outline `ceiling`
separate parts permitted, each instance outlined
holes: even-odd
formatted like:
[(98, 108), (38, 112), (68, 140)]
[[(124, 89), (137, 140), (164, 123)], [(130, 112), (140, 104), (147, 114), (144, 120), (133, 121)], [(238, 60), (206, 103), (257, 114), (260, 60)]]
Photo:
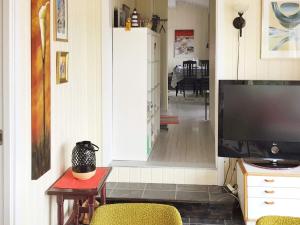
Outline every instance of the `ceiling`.
[(169, 7), (173, 7), (172, 8), (176, 7), (176, 3), (187, 3), (197, 5), (203, 6), (208, 8), (209, 6), (209, 0), (169, 0)]

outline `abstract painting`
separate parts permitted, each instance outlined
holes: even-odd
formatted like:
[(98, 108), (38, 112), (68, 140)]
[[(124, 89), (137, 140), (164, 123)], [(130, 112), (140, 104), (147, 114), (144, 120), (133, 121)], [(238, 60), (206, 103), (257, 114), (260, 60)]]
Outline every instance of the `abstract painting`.
[(55, 3), (54, 8), (54, 30), (55, 40), (64, 41), (68, 41), (68, 0), (54, 0)]
[(299, 58), (300, 56), (300, 0), (263, 0), (262, 32), (262, 58)]
[(50, 0), (31, 0), (31, 114), (32, 136), (32, 179), (36, 180), (44, 174), (50, 169), (51, 159), (50, 151), (51, 147), (51, 95), (50, 62)]
[(193, 54), (195, 50), (194, 43), (194, 30), (175, 30), (175, 44), (174, 48), (175, 56), (187, 56)]

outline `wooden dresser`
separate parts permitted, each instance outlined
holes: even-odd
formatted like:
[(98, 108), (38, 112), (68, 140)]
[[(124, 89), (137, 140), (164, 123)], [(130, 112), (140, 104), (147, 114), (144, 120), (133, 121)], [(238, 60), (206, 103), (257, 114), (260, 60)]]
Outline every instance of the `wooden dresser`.
[(300, 167), (292, 169), (279, 170), (263, 169), (247, 164), (241, 160), (239, 160), (237, 168), (237, 173), (238, 193), (244, 218), (246, 225), (255, 225), (256, 220), (260, 217), (270, 215), (289, 216), (300, 217), (300, 212), (299, 208), (300, 204)]

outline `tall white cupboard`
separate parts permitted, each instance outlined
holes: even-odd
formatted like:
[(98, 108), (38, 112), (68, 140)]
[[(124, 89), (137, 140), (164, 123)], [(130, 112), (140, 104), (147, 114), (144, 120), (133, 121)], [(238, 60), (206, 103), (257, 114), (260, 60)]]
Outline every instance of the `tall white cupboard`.
[(152, 150), (160, 128), (160, 35), (147, 28), (132, 28), (129, 32), (122, 28), (114, 28), (113, 31), (113, 135), (113, 160), (146, 161)]

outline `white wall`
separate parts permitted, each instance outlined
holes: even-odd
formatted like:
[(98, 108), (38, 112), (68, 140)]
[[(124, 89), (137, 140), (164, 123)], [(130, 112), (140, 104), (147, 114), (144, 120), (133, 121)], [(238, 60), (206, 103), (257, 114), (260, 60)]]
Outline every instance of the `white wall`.
[(148, 1), (142, 0), (136, 0), (135, 2), (135, 6), (137, 10), (137, 11), (141, 16), (142, 18), (151, 19), (153, 14), (154, 6), (154, 0), (146, 0)]
[[(161, 90), (160, 89), (161, 97), (161, 110), (166, 112), (168, 109), (168, 73), (167, 69), (168, 55), (168, 51), (167, 47), (168, 43), (167, 44), (168, 38), (168, 23), (164, 23), (166, 24), (163, 24), (166, 30), (166, 33), (162, 32), (160, 34), (160, 54), (161, 54), (160, 58), (161, 62), (160, 69), (160, 78), (161, 78), (160, 82)], [(168, 0), (154, 0), (153, 3), (153, 14), (159, 15), (162, 19), (168, 19)]]
[[(168, 73), (172, 72), (174, 67), (177, 65), (181, 65), (184, 60), (195, 58), (198, 59), (209, 59), (209, 49), (207, 48), (208, 38), (208, 8), (202, 7), (202, 6), (185, 3), (177, 3), (176, 8), (169, 8), (168, 17)], [(180, 30), (183, 29), (194, 29), (195, 52), (193, 55), (185, 56), (174, 56), (174, 48), (175, 34), (175, 30)]]
[[(135, 7), (135, 0), (112, 0), (114, 9), (115, 8), (122, 8), (122, 4), (125, 4), (130, 7), (131, 13)], [(110, 1), (112, 1), (110, 0), (108, 0)]]
[(145, 183), (155, 183), (178, 184), (184, 184), (207, 185), (217, 185), (217, 179), (218, 175), (216, 169), (189, 168), (179, 167), (154, 167), (150, 168), (134, 167), (114, 167), (112, 172), (109, 178), (109, 181), (114, 182), (122, 182)]
[[(245, 18), (247, 23), (245, 28), (243, 31), (243, 36), (241, 40), (240, 53), (240, 74), (239, 79), (265, 79), (282, 80), (289, 79), (296, 80), (300, 79), (300, 60), (290, 59), (276, 59), (272, 60), (266, 59), (260, 59), (261, 41), (261, 20), (262, 16), (261, 9), (261, 0), (251, 0), (249, 9), (245, 14)], [(238, 31), (233, 28), (232, 23), (233, 19), (237, 16), (232, 7), (233, 0), (224, 0), (222, 3), (224, 14), (220, 21), (222, 22), (219, 26), (223, 27), (223, 31), (218, 35), (222, 42), (223, 50), (222, 57), (219, 59), (224, 61), (222, 75), (221, 73), (219, 79), (236, 79), (237, 53), (237, 43)]]
[[(30, 28), (30, 1), (24, 0), (18, 0), (15, 15), (15, 48), (14, 57), (15, 73), (18, 80), (15, 80), (15, 115), (11, 115), (15, 120), (16, 156), (15, 161), (16, 165), (16, 186), (15, 195), (16, 202), (15, 207), (15, 225), (44, 224), (57, 224), (56, 214), (57, 210), (55, 197), (48, 197), (45, 193), (47, 189), (63, 172), (70, 165), (71, 153), (76, 141), (80, 140), (89, 139), (101, 146), (101, 106), (100, 102), (101, 84), (100, 71), (101, 67), (100, 54), (101, 49), (100, 42), (100, 15), (100, 2), (96, 0), (83, 1), (77, 0), (69, 1), (69, 43), (52, 42), (51, 61), (51, 98), (51, 105), (52, 109), (51, 118), (52, 135), (51, 150), (51, 170), (36, 181), (31, 181), (31, 97)], [(64, 50), (69, 51), (69, 82), (62, 85), (56, 85), (55, 78), (55, 50)], [(101, 166), (101, 152), (97, 156), (97, 162)]]
[(105, 130), (102, 135), (103, 151), (103, 164), (108, 165), (112, 159), (113, 143), (112, 139), (113, 133), (112, 122), (113, 124), (113, 104), (112, 100), (113, 96), (113, 67), (112, 48), (113, 42), (112, 38), (113, 16), (113, 8), (112, 1), (102, 0), (102, 8), (101, 6), (102, 14), (102, 24), (101, 28), (102, 42), (102, 100), (102, 120), (103, 130)]

